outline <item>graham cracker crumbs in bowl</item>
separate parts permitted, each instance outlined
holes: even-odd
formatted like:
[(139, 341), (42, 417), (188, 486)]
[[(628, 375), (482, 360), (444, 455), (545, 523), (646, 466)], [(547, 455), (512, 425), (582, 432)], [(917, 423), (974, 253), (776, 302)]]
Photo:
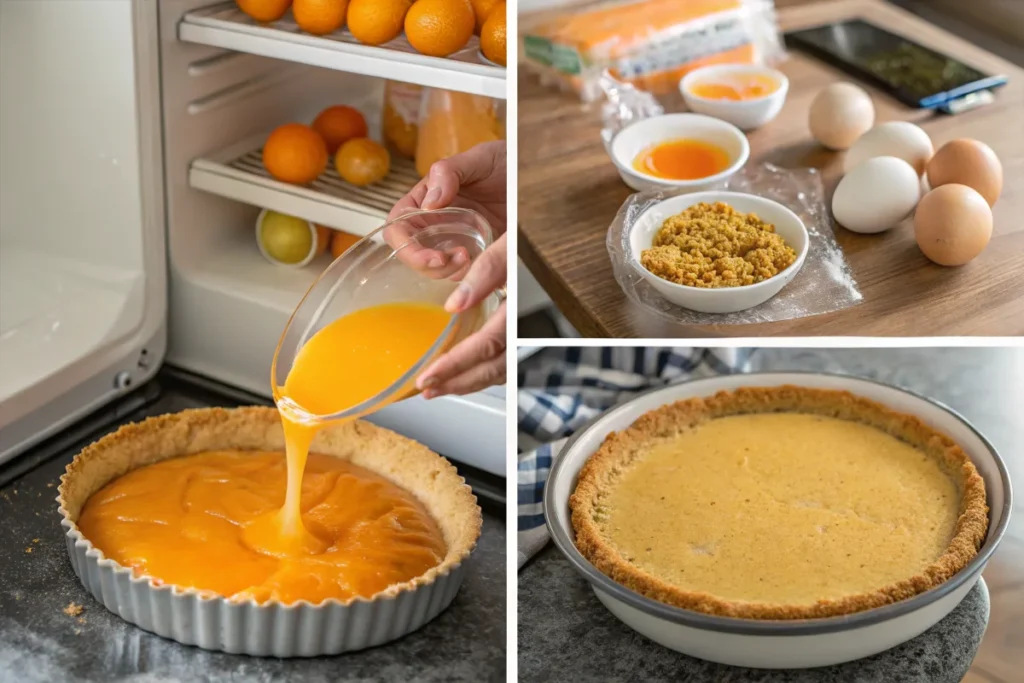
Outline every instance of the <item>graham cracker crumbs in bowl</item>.
[(722, 201), (714, 204), (699, 203), (665, 220), (655, 237), (651, 248), (642, 251), (640, 261), (645, 268), (658, 277), (680, 285), (703, 288), (737, 287), (759, 283), (777, 275), (796, 261), (797, 254), (775, 231), (775, 225), (762, 221), (755, 213), (741, 213)]

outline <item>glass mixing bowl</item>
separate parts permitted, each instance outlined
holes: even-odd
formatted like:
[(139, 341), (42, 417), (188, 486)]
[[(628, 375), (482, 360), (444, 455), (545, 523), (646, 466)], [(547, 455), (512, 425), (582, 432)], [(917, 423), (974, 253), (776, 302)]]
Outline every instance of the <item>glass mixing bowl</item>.
[(493, 242), (493, 231), (485, 218), (473, 210), (460, 208), (445, 209), (410, 212), (390, 221), (365, 237), (331, 263), (310, 287), (291, 316), (276, 348), (272, 365), (271, 379), (275, 403), (293, 419), (307, 423), (335, 421), (363, 416), (389, 404), (416, 394), (415, 379), (431, 362), (452, 346), (477, 330), (500, 303), (500, 295), (494, 294), (478, 306), (452, 316), (447, 326), (422, 357), (386, 390), (360, 404), (330, 415), (315, 415), (281, 393), (298, 352), (315, 333), (343, 315), (372, 306), (400, 302), (427, 303), (442, 306), (474, 261)]

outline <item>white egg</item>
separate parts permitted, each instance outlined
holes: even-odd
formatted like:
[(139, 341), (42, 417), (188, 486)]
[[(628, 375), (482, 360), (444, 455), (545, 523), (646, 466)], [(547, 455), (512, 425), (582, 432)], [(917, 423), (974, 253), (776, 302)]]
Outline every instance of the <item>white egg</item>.
[(867, 159), (882, 156), (891, 156), (904, 160), (914, 168), (919, 176), (924, 173), (927, 164), (934, 154), (934, 148), (931, 140), (926, 132), (914, 124), (903, 121), (893, 121), (877, 125), (861, 136), (847, 152), (844, 161), (844, 168), (848, 171)]
[(882, 156), (868, 159), (859, 164), (843, 177), (835, 191), (832, 202), (833, 215), (838, 223), (849, 230), (860, 233), (877, 233), (890, 229), (910, 215), (920, 199), (920, 180), (914, 168), (904, 160), (889, 156)]

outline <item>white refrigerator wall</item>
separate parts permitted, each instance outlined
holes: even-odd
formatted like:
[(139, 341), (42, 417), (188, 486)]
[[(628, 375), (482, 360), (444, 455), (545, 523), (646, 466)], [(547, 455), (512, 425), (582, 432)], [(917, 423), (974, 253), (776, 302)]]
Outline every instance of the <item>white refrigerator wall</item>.
[(123, 0), (5, 0), (0, 3), (0, 333), (0, 462), (17, 448), (53, 432), (122, 391), (146, 379), (161, 362), (165, 346), (166, 288), (159, 125), (158, 96), (155, 8)]

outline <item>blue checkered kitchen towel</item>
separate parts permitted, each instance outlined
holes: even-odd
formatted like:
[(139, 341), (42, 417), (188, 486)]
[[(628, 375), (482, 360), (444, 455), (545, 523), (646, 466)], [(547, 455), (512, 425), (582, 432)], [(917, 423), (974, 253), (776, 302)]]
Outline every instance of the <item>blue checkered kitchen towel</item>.
[(602, 348), (550, 347), (518, 361), (518, 425), (519, 429), (518, 492), (518, 564), (520, 568), (548, 542), (549, 538), (544, 522), (542, 506), (543, 488), (552, 463), (571, 434), (601, 413), (641, 392), (694, 378), (747, 371), (753, 350), (747, 349), (728, 349), (633, 347)]

